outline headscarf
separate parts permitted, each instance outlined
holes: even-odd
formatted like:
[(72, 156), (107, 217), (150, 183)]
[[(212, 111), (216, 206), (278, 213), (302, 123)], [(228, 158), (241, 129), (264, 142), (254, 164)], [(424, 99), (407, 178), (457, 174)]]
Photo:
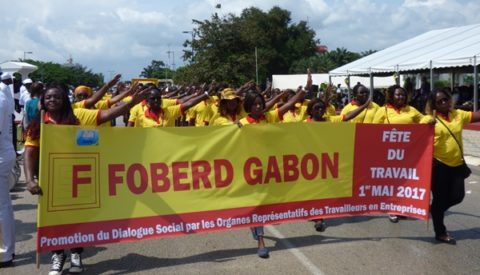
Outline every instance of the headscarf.
[(77, 94), (81, 92), (82, 91), (86, 91), (88, 93), (88, 97), (92, 96), (93, 92), (92, 93), (92, 88), (89, 87), (84, 85), (79, 85), (81, 86), (76, 87), (74, 91), (74, 95), (77, 96)]

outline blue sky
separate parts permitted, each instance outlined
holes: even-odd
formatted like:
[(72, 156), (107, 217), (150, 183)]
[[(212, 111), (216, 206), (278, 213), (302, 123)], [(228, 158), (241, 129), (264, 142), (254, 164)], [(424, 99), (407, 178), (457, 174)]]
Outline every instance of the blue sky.
[[(300, 0), (293, 1), (213, 0), (138, 1), (132, 0), (86, 0), (78, 1), (56, 0), (18, 0), (8, 3), (8, 11), (2, 8), (1, 27), (0, 62), (22, 58), (25, 51), (33, 53), (25, 55), (32, 59), (64, 63), (71, 56), (74, 61), (86, 66), (96, 73), (102, 73), (108, 78), (115, 73), (122, 73), (125, 80), (139, 75), (142, 69), (150, 64), (151, 60), (161, 60), (170, 65), (181, 66), (184, 62), (182, 57), (183, 42), (191, 36), (181, 32), (193, 29), (192, 19), (202, 20), (209, 19), (214, 12), (224, 15), (230, 13), (239, 14), (245, 8), (254, 6), (267, 11), (275, 5), (290, 11), (293, 23), (302, 20), (308, 21), (310, 27), (316, 31), (318, 39), (332, 50), (338, 47), (343, 47), (353, 51), (380, 50), (430, 30), (480, 23), (480, 3), (476, 0), (386, 0), (382, 1), (368, 0)], [(221, 9), (215, 9), (216, 4), (221, 4)], [(168, 51), (172, 52), (169, 59)]]

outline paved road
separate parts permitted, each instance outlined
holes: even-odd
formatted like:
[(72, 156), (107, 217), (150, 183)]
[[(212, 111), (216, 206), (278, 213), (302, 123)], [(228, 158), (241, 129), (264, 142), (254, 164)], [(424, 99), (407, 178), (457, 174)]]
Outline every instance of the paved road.
[[(452, 208), (447, 217), (446, 222), (448, 228), (458, 241), (456, 246), (435, 243), (432, 237), (434, 231), (423, 221), (410, 219), (401, 221), (397, 224), (391, 224), (385, 216), (368, 216), (331, 219), (327, 221), (329, 226), (324, 233), (316, 233), (311, 222), (290, 223), (266, 227), (266, 244), (271, 250), (271, 258), (264, 260), (256, 256), (255, 243), (246, 229), (143, 241), (132, 243), (115, 244), (91, 248), (87, 248), (84, 254), (84, 262), (87, 268), (86, 274), (277, 274), (452, 274), (480, 274), (480, 168), (474, 167), (474, 173), (466, 182), (467, 195), (464, 202), (459, 206)], [(41, 254), (40, 259), (40, 270), (36, 269), (35, 260), (36, 198), (28, 193), (21, 184), (12, 193), (17, 229), (17, 255), (15, 267), (1, 270), (0, 274), (48, 274), (50, 254)]]

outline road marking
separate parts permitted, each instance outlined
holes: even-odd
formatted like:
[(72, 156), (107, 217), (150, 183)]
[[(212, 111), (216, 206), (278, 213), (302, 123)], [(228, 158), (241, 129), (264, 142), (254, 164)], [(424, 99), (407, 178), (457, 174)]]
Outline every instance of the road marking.
[(323, 275), (324, 273), (314, 264), (301, 252), (289, 241), (276, 229), (272, 226), (266, 226), (265, 228), (273, 235), (280, 240), (280, 241), (306, 268), (311, 271), (312, 274)]

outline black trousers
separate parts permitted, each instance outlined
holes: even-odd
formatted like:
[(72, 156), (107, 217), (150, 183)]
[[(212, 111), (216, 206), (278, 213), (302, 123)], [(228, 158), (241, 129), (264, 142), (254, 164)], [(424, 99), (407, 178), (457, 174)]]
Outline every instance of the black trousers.
[(458, 167), (451, 167), (442, 163), (435, 159), (433, 160), (432, 175), (432, 184), (431, 189), (433, 198), (430, 211), (432, 216), (434, 230), (437, 237), (447, 233), (444, 223), (444, 213), (451, 207), (462, 202), (465, 196), (465, 187), (464, 178), (460, 175)]

